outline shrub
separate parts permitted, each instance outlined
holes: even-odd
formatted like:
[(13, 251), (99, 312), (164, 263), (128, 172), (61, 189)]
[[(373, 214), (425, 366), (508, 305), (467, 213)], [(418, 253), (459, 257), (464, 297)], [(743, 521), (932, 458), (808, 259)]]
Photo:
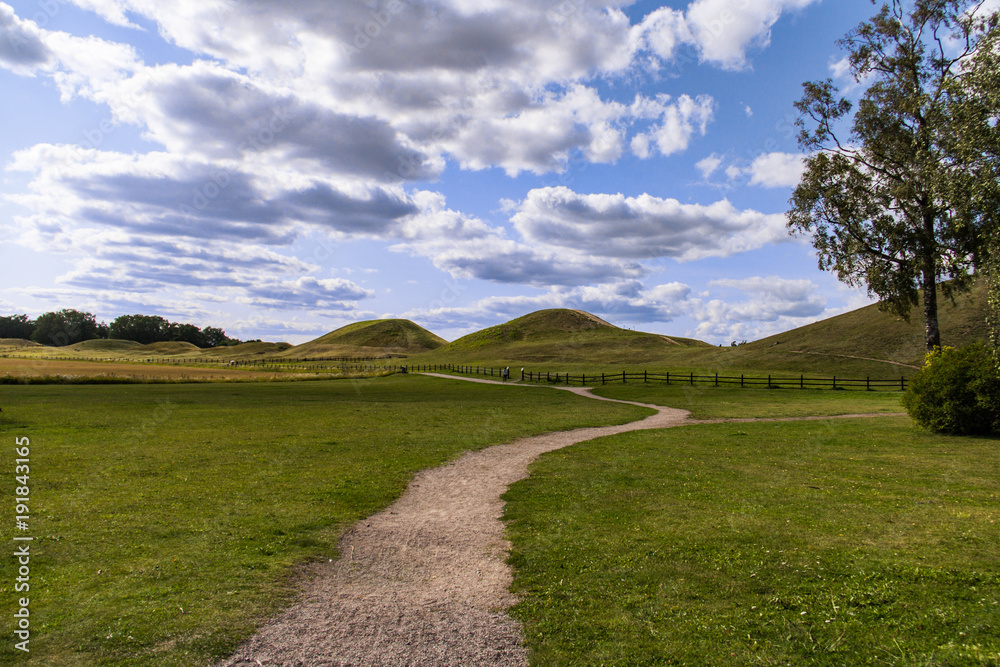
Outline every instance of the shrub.
[(935, 432), (957, 435), (1000, 433), (1000, 376), (989, 351), (983, 343), (975, 343), (958, 349), (946, 347), (928, 354), (923, 368), (910, 382), (903, 398), (903, 405), (912, 418), (921, 426)]

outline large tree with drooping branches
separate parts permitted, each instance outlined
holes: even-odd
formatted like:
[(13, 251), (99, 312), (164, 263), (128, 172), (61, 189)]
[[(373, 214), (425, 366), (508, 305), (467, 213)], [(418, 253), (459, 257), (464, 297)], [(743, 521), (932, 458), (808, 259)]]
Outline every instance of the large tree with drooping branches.
[[(788, 226), (795, 233), (811, 234), (821, 269), (834, 271), (847, 284), (866, 287), (885, 310), (907, 317), (922, 295), (927, 350), (942, 345), (938, 317), (938, 294), (949, 297), (968, 288), (988, 257), (991, 234), (996, 235), (994, 187), (981, 188), (984, 175), (996, 179), (996, 161), (983, 154), (970, 133), (973, 117), (987, 124), (997, 111), (986, 107), (990, 97), (971, 93), (971, 80), (984, 51), (995, 44), (997, 16), (983, 11), (983, 3), (966, 0), (894, 0), (841, 39), (855, 83), (863, 90), (854, 102), (842, 96), (831, 80), (808, 82), (797, 104), (800, 146), (808, 152), (804, 174), (791, 199)], [(954, 121), (959, 109), (970, 118), (970, 128), (963, 128)]]

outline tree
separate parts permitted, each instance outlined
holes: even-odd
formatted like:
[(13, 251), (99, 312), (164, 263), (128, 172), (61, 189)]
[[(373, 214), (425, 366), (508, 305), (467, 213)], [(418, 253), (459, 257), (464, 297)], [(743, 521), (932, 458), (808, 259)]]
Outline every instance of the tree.
[(30, 339), (35, 329), (35, 323), (28, 318), (26, 314), (15, 315), (0, 317), (0, 338), (9, 338)]
[(922, 289), (927, 350), (941, 346), (938, 318), (938, 289), (947, 298), (968, 288), (987, 255), (992, 213), (985, 212), (984, 198), (975, 185), (978, 165), (962, 158), (975, 150), (956, 130), (951, 115), (961, 100), (970, 111), (985, 100), (964, 94), (968, 67), (995, 37), (994, 23), (979, 16), (983, 3), (966, 0), (913, 0), (907, 13), (902, 0), (892, 0), (874, 17), (848, 34), (839, 44), (846, 50), (855, 82), (867, 86), (856, 105), (841, 96), (831, 80), (804, 83), (804, 95), (797, 103), (800, 146), (809, 152), (803, 176), (790, 201), (788, 228), (794, 233), (811, 233), (821, 269), (834, 271), (840, 280), (854, 286), (866, 285), (870, 294), (879, 296), (881, 308), (907, 318)]
[(191, 324), (169, 323), (166, 333), (166, 340), (188, 342), (199, 347), (209, 347), (205, 333), (198, 327)]
[(216, 327), (207, 326), (201, 332), (205, 338), (206, 347), (217, 347), (225, 344), (229, 340), (224, 330)]
[(94, 314), (68, 309), (64, 309), (57, 312), (47, 312), (37, 318), (31, 340), (43, 344), (57, 346), (64, 346), (87, 340), (101, 338)]
[(146, 344), (167, 340), (165, 334), (171, 324), (166, 319), (159, 316), (154, 316), (136, 314), (132, 315), (122, 315), (112, 321), (109, 327), (109, 337), (117, 339), (128, 340)]
[(952, 138), (957, 160), (967, 165), (966, 176), (975, 186), (963, 188), (972, 195), (968, 204), (989, 221), (987, 236), (990, 243), (985, 261), (985, 278), (987, 285), (987, 316), (994, 359), (1000, 370), (1000, 32), (997, 28), (1000, 18), (996, 13), (990, 19), (989, 30), (964, 72), (961, 86), (954, 86), (951, 96)]

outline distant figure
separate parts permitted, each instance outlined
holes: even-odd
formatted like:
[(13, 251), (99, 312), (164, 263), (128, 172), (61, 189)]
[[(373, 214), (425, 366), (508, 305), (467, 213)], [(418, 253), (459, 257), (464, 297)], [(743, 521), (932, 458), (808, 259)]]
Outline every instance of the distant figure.
[(508, 380), (509, 376), (509, 367), (505, 367), (502, 371), (502, 378), (505, 383)]

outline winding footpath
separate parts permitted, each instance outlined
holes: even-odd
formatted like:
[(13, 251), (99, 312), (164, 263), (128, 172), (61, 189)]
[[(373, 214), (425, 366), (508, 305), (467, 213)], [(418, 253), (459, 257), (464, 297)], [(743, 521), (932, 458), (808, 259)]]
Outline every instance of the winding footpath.
[[(452, 463), (418, 473), (403, 496), (390, 507), (360, 522), (340, 539), (340, 560), (312, 566), (306, 587), (296, 604), (270, 621), (217, 667), (424, 666), (520, 666), (528, 664), (518, 624), (505, 613), (516, 600), (509, 590), (513, 575), (505, 562), (509, 544), (504, 538), (502, 494), (515, 482), (527, 476), (528, 465), (541, 454), (594, 438), (642, 429), (658, 429), (703, 422), (691, 420), (687, 411), (616, 400), (652, 409), (658, 414), (624, 425), (578, 429), (535, 436), (465, 454)], [(614, 401), (591, 394), (586, 388), (558, 388), (591, 398)], [(427, 373), (436, 377), (500, 384), (493, 381)]]

